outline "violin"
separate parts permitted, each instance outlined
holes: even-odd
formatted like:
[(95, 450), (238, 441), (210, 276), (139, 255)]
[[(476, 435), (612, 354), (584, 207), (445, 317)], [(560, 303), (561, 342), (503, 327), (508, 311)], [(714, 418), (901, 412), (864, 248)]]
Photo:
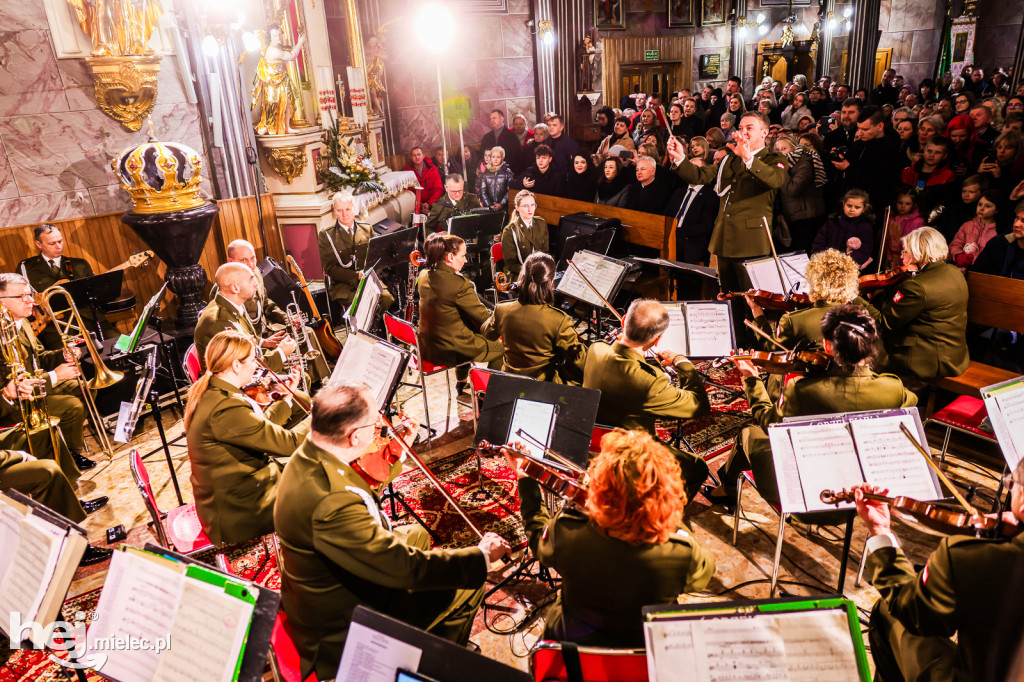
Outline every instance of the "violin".
[(823, 352), (803, 350), (799, 351), (752, 351), (747, 353), (730, 355), (720, 359), (717, 366), (729, 361), (747, 360), (759, 368), (774, 374), (803, 373), (814, 370), (825, 370), (830, 366), (831, 358)]
[(725, 300), (742, 296), (750, 296), (756, 304), (765, 310), (780, 312), (789, 312), (811, 306), (812, 303), (807, 295), (798, 293), (792, 293), (788, 295), (759, 289), (752, 289), (746, 292), (736, 292), (722, 293), (717, 296), (718, 300)]
[(251, 383), (243, 387), (242, 391), (262, 409), (266, 410), (274, 403), (285, 398), (288, 394), (278, 383), (268, 384), (261, 379), (256, 379)]
[(884, 272), (876, 274), (864, 275), (859, 278), (859, 284), (861, 292), (867, 292), (876, 291), (897, 283), (914, 274), (918, 271), (918, 266), (912, 263)]
[(582, 479), (582, 474), (578, 477), (571, 472), (564, 471), (540, 460), (530, 454), (508, 446), (491, 445), (487, 440), (482, 440), (477, 444), (477, 449), (480, 454), (502, 454), (506, 451), (520, 457), (519, 467), (522, 473), (535, 481), (544, 488), (581, 510), (585, 508), (588, 491), (587, 485)]
[[(379, 487), (387, 483), (391, 477), (391, 470), (394, 464), (403, 458), (402, 448), (395, 443), (394, 437), (388, 433), (387, 427), (382, 427), (371, 443), (360, 457), (351, 463), (351, 468), (358, 474), (372, 487)], [(396, 428), (399, 435), (406, 435), (409, 429), (404, 423), (400, 423)], [(397, 417), (402, 421), (406, 418), (400, 413)]]
[[(872, 493), (863, 493), (865, 499), (887, 503), (894, 511), (912, 517), (924, 526), (941, 533), (950, 534), (962, 534), (966, 533), (1003, 538), (1013, 537), (1023, 530), (1021, 526), (1007, 522), (1001, 518), (963, 511), (954, 511), (938, 507), (931, 503), (919, 501), (905, 496), (889, 497)], [(837, 505), (844, 502), (855, 502), (854, 492), (846, 490), (839, 491), (823, 490), (819, 496), (823, 503)]]

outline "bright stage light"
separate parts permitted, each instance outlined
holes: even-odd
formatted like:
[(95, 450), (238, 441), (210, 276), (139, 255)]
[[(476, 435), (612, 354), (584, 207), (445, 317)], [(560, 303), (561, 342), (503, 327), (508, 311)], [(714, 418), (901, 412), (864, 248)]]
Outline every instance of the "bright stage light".
[(262, 46), (257, 37), (252, 33), (247, 31), (242, 34), (242, 40), (244, 48), (247, 52), (254, 53), (260, 52)]
[(220, 50), (220, 46), (217, 40), (212, 35), (206, 35), (202, 41), (202, 49), (205, 55), (209, 57), (217, 57)]
[(446, 52), (454, 36), (455, 30), (455, 18), (450, 8), (443, 4), (437, 3), (428, 3), (419, 10), (415, 23), (417, 34), (426, 50), (434, 54), (441, 54)]

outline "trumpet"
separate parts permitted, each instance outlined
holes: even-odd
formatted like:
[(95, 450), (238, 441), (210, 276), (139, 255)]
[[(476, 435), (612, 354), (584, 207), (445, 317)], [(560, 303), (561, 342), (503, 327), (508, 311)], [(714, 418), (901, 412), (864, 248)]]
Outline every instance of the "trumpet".
[(18, 427), (24, 430), (29, 452), (36, 456), (31, 435), (44, 429), (49, 429), (54, 455), (59, 451), (59, 419), (50, 416), (46, 405), (42, 377), (45, 373), (37, 369), (34, 373), (26, 368), (26, 364), (18, 334), (18, 324), (7, 309), (0, 305), (0, 351), (10, 372), (9, 377), (16, 385), (27, 379), (35, 379), (31, 397), (24, 397), (16, 387), (18, 404), (22, 419)]
[[(320, 357), (320, 351), (311, 348), (309, 337), (304, 323), (303, 316), (293, 292), (293, 302), (286, 306), (285, 313), (288, 333), (296, 344), (296, 350), (287, 358), (285, 363), (287, 372), (292, 367), (298, 365), (305, 376), (307, 370), (308, 362), (315, 360)], [(308, 349), (303, 352), (303, 348)]]
[[(70, 294), (62, 286), (54, 285), (42, 292), (40, 305), (45, 313), (51, 318), (60, 337), (65, 353), (75, 365), (78, 372), (77, 379), (88, 414), (102, 452), (112, 458), (113, 450), (91, 391), (109, 387), (124, 379), (123, 373), (110, 370), (103, 362), (101, 356), (92, 339)], [(83, 342), (94, 364), (95, 372), (93, 379), (87, 381), (82, 374), (77, 345)], [(52, 308), (51, 300), (56, 296), (63, 296), (68, 307), (57, 311)]]

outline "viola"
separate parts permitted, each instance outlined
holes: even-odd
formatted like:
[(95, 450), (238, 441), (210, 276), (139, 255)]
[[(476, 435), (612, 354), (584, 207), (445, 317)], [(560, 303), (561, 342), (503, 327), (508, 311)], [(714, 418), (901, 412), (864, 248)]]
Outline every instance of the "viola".
[(822, 351), (753, 351), (741, 354), (735, 354), (722, 358), (720, 362), (746, 360), (763, 370), (776, 374), (799, 373), (815, 370), (824, 370), (828, 368), (832, 359)]
[(759, 289), (752, 289), (746, 292), (733, 292), (718, 294), (718, 301), (743, 296), (750, 296), (756, 304), (765, 310), (780, 312), (789, 312), (813, 305), (808, 296), (804, 294), (794, 293), (787, 295)]
[(520, 471), (528, 477), (534, 480), (545, 489), (580, 509), (584, 509), (588, 493), (587, 485), (581, 480), (583, 476), (577, 477), (570, 472), (562, 470), (539, 460), (532, 455), (508, 446), (493, 445), (483, 439), (477, 446), (478, 452), (482, 454), (503, 454), (503, 450), (520, 457)]
[[(391, 470), (394, 464), (402, 458), (402, 450), (386, 427), (380, 430), (371, 443), (361, 456), (351, 463), (351, 468), (358, 474), (372, 487), (379, 487), (388, 482), (391, 476)], [(396, 427), (400, 435), (406, 434), (409, 429), (401, 423)], [(403, 415), (398, 415), (399, 419), (404, 419)]]
[[(903, 496), (891, 497), (865, 492), (863, 498), (888, 503), (892, 510), (910, 516), (926, 527), (944, 534), (984, 534), (996, 537), (1009, 538), (1024, 530), (1021, 526), (1007, 522), (1001, 518), (961, 511), (954, 511), (938, 507), (931, 503), (917, 500)], [(823, 490), (819, 496), (823, 503), (837, 505), (844, 502), (855, 502), (854, 492), (846, 490), (839, 491)]]
[(893, 285), (914, 274), (919, 270), (917, 264), (908, 264), (885, 272), (876, 274), (864, 275), (859, 278), (859, 284), (861, 292), (872, 292)]

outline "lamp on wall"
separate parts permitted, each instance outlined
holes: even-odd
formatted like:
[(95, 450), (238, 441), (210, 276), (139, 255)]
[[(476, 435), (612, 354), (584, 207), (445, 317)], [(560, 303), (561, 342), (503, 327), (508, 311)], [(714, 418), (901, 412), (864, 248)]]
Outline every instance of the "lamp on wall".
[(759, 37), (765, 36), (769, 30), (769, 25), (767, 21), (767, 17), (762, 13), (758, 13), (752, 21), (745, 16), (737, 18), (736, 25), (737, 36), (740, 41), (746, 40), (748, 33), (756, 32)]
[(826, 16), (826, 26), (829, 31), (834, 33), (838, 31), (849, 30), (852, 26), (852, 17), (854, 13), (854, 8), (852, 5), (844, 8), (841, 13), (833, 11), (828, 12)]
[[(524, 23), (530, 29), (530, 33), (538, 36), (538, 39), (544, 44), (549, 46), (554, 44), (555, 40), (555, 34), (551, 20), (541, 20), (537, 23), (532, 19), (528, 19)], [(533, 29), (536, 24), (536, 30)]]

